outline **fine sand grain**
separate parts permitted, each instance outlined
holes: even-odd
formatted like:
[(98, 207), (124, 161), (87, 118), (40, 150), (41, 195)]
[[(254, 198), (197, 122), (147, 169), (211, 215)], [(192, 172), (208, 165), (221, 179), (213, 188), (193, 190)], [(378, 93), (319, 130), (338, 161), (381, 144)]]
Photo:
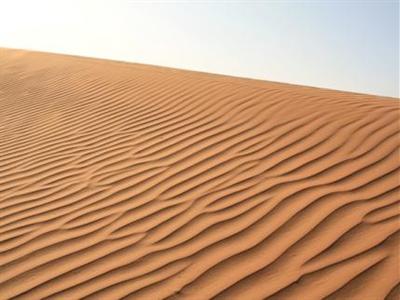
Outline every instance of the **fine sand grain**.
[(211, 299), (400, 299), (399, 259), (400, 219), (399, 102), (395, 99), (135, 64), (43, 53), (0, 49), (0, 299)]

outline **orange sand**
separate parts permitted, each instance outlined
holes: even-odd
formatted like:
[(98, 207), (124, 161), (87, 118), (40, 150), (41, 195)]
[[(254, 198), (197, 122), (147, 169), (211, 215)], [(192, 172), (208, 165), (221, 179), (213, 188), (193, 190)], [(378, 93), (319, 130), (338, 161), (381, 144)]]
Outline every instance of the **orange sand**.
[(134, 64), (33, 52), (0, 49), (0, 299), (9, 299), (209, 299), (370, 299), (400, 299), (399, 252), (399, 189), (399, 102), (395, 99)]

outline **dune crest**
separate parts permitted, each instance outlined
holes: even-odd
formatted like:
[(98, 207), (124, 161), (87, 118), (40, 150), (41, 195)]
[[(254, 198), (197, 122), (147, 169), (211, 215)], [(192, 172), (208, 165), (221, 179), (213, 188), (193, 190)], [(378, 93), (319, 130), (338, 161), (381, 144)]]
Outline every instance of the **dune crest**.
[(399, 102), (395, 99), (135, 64), (34, 52), (0, 49), (0, 299), (316, 299), (400, 299), (399, 253), (400, 221)]

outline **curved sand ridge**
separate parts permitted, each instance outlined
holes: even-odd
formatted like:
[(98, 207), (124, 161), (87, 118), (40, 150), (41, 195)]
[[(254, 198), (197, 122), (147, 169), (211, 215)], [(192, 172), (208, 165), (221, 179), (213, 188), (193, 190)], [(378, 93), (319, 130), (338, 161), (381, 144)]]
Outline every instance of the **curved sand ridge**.
[(394, 99), (125, 63), (49, 54), (2, 49), (0, 56), (0, 299), (7, 299), (210, 299), (385, 299), (398, 299), (400, 293), (399, 258), (399, 103)]

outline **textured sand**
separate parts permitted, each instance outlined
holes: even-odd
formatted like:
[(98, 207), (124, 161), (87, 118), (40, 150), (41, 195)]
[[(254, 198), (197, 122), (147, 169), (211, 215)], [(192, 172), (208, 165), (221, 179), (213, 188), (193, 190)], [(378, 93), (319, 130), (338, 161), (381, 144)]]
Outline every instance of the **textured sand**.
[(0, 53), (0, 299), (120, 299), (264, 299), (398, 299), (400, 294), (399, 257), (400, 220), (399, 143), (399, 103), (395, 99), (133, 64), (58, 55), (2, 49)]

